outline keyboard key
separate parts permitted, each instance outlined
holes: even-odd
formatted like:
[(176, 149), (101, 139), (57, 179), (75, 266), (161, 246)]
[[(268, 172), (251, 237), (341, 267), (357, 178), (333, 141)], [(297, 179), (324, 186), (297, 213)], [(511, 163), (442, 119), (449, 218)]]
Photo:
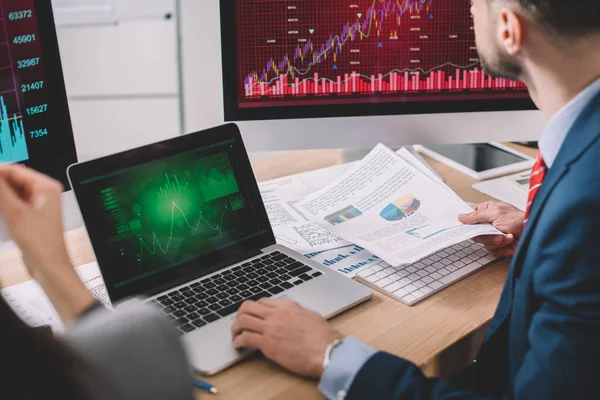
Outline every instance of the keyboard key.
[(280, 253), (276, 255), (271, 257), (272, 260), (276, 261), (280, 261), (286, 258), (287, 258), (287, 256), (283, 254)]
[(170, 314), (175, 311), (177, 310), (175, 309), (177, 308), (171, 306), (167, 307), (161, 310), (162, 312), (166, 314)]
[(445, 268), (441, 268), (443, 269), (439, 269), (437, 272), (443, 276), (447, 275), (451, 272)]
[(211, 289), (210, 289), (206, 292), (208, 295), (212, 296), (216, 295), (219, 291), (213, 288)]
[(218, 285), (222, 285), (225, 284), (226, 281), (222, 278), (217, 278), (219, 279), (213, 279), (213, 282)]
[(203, 316), (211, 313), (210, 309), (206, 308), (202, 308), (197, 311), (198, 314), (203, 315)]
[(380, 280), (380, 278), (376, 275), (378, 274), (373, 274), (369, 276), (365, 279), (369, 282), (374, 283)]
[(425, 272), (426, 271), (429, 273), (433, 273), (437, 271), (437, 269), (431, 266), (429, 266), (425, 268)]
[(424, 265), (428, 266), (434, 263), (433, 262), (433, 261), (428, 258), (426, 259), (425, 259), (421, 261)]
[(171, 314), (173, 315), (173, 316), (177, 318), (179, 318), (185, 315), (185, 311), (183, 310), (177, 310)]
[(424, 277), (421, 280), (427, 284), (428, 284), (434, 281), (434, 279), (428, 276)]
[(313, 273), (312, 276), (313, 277), (317, 277), (322, 275), (322, 273), (317, 271), (318, 272)]
[(468, 274), (481, 268), (483, 264), (475, 262), (464, 267), (459, 270), (447, 275), (438, 280), (444, 284), (448, 284), (453, 282), (458, 279), (463, 277)]
[(237, 286), (237, 290), (242, 291), (250, 289), (248, 288), (250, 287), (246, 284), (239, 284), (241, 285)]
[(432, 288), (428, 286), (425, 286), (420, 289), (421, 293), (422, 292), (426, 295), (434, 291), (433, 290)]
[(223, 300), (221, 299), (226, 299), (229, 295), (227, 293), (223, 292), (216, 294), (216, 296), (217, 298)]
[(435, 262), (442, 260), (440, 259), (442, 258), (435, 254), (434, 254), (430, 256), (429, 259)]
[(223, 292), (227, 290), (228, 288), (228, 286), (224, 285), (219, 285), (221, 286), (217, 286), (216, 289), (217, 290), (221, 292)]
[(200, 300), (198, 302), (193, 305), (198, 308), (206, 307), (209, 304), (206, 301)]
[(255, 294), (260, 292), (263, 290), (259, 287), (255, 286), (250, 288), (250, 291)]
[(176, 302), (179, 302), (185, 299), (185, 297), (184, 296), (180, 294), (176, 294), (176, 295), (170, 297)]
[(404, 289), (400, 289), (394, 292), (393, 293), (394, 296), (401, 298), (409, 294), (409, 292)]
[(304, 264), (297, 261), (294, 262), (284, 267), (287, 271), (292, 271), (296, 269), (300, 268), (304, 266)]
[(371, 269), (373, 268), (368, 268), (363, 270), (359, 272), (358, 271), (358, 276), (362, 278), (366, 278), (371, 275), (375, 273), (376, 272)]
[(239, 296), (243, 298), (247, 298), (251, 296), (252, 296), (252, 292), (248, 290), (245, 290), (241, 292), (240, 291)]
[(233, 271), (232, 268), (231, 270), (227, 270), (222, 272), (222, 274), (223, 278), (227, 278), (227, 277), (231, 276), (231, 275)]
[(459, 257), (458, 257), (455, 255), (451, 255), (447, 258), (453, 262), (459, 261)]
[(307, 266), (302, 266), (304, 267), (298, 268), (290, 272), (289, 271), (289, 275), (293, 277), (297, 277), (300, 275), (311, 271), (311, 268)]
[(449, 265), (445, 267), (445, 268), (451, 272), (453, 272), (457, 270), (458, 268), (453, 265)]
[(418, 289), (419, 289), (426, 285), (426, 283), (421, 280), (417, 281), (412, 284)]
[(451, 254), (444, 250), (442, 250), (436, 254), (443, 258), (448, 256)]
[(220, 317), (220, 316), (216, 314), (209, 314), (203, 317), (203, 318), (206, 322), (210, 323), (215, 321), (221, 318)]
[(197, 307), (193, 306), (187, 306), (189, 307), (185, 307), (184, 310), (189, 313), (193, 312), (197, 310)]
[(211, 281), (211, 278), (207, 278), (202, 280), (199, 282), (203, 284), (203, 285)]
[(416, 297), (418, 299), (423, 298), (421, 297), (425, 296), (425, 293), (420, 290), (418, 290), (410, 294)]
[(283, 262), (284, 262), (288, 264), (289, 264), (299, 261), (295, 259), (290, 257), (288, 257), (283, 260)]
[[(243, 303), (243, 301), (240, 301), (218, 311), (217, 314), (223, 317), (234, 313), (237, 312), (240, 307)], [(269, 293), (261, 291), (248, 299), (247, 300), (257, 301), (262, 298), (264, 297), (268, 297), (272, 296)]]
[(413, 273), (417, 271), (417, 267), (416, 269), (415, 267), (411, 265), (411, 266), (406, 267), (405, 270), (410, 273)]
[(251, 262), (253, 265), (261, 262), (261, 260), (259, 259), (253, 259), (255, 260), (251, 260)]
[(216, 311), (222, 308), (218, 303), (213, 303), (215, 304), (211, 304), (209, 307), (210, 310)]
[(182, 309), (188, 305), (184, 302), (178, 302), (173, 305), (176, 309)]
[(219, 299), (213, 296), (214, 297), (210, 297), (206, 299), (206, 301), (208, 304), (212, 304), (219, 301)]
[(288, 283), (290, 282), (283, 282), (280, 286), (287, 290), (288, 289), (292, 288), (295, 285)]
[(260, 276), (255, 280), (261, 283), (267, 282), (269, 279), (267, 277), (263, 276)]
[(259, 275), (258, 276), (255, 272), (251, 272), (246, 275), (247, 278), (252, 279), (256, 279)]
[(226, 300), (221, 300), (219, 303), (220, 305), (224, 307), (228, 306), (232, 304), (232, 301), (225, 299)]
[(274, 295), (277, 294), (278, 294), (284, 291), (284, 289), (278, 286), (271, 287), (273, 288), (268, 289), (268, 293), (269, 292)]
[(475, 261), (479, 260), (480, 257), (478, 255), (474, 254), (469, 254), (467, 258), (471, 259), (471, 260)]
[(389, 275), (391, 275), (383, 270), (375, 274), (379, 279), (381, 279), (385, 278)]
[(234, 288), (231, 288), (226, 291), (226, 292), (231, 295), (234, 295), (238, 293), (238, 290)]
[(200, 319), (195, 319), (197, 320), (192, 321), (192, 324), (196, 327), (198, 328), (203, 326), (207, 324), (202, 320)]
[(458, 267), (456, 268), (461, 268), (465, 266), (466, 264), (462, 261), (458, 261), (454, 263), (454, 266)]
[(270, 273), (266, 274), (267, 277), (271, 279), (277, 278), (278, 275), (273, 272), (268, 272)]
[(410, 284), (406, 286), (402, 289), (404, 289), (408, 291), (410, 293), (418, 289), (417, 288), (417, 287), (412, 284)]
[(180, 326), (188, 323), (188, 320), (185, 318), (180, 318), (173, 321), (173, 322), (176, 326)]
[(232, 303), (239, 302), (237, 301), (242, 301), (243, 299), (242, 297), (238, 295), (233, 295), (235, 296), (231, 296), (229, 299)]
[(408, 304), (411, 304), (418, 299), (414, 296), (410, 294), (402, 298), (403, 301)]
[(391, 279), (387, 278), (383, 278), (377, 282), (377, 286), (381, 288), (385, 288), (387, 286), (392, 284), (393, 282)]
[(204, 288), (209, 289), (211, 289), (217, 286), (214, 283), (210, 282), (203, 284)]
[(286, 281), (290, 280), (291, 278), (292, 277), (287, 274), (284, 274), (280, 276), (279, 279)]
[(284, 267), (288, 264), (287, 263), (280, 261), (278, 262), (277, 263), (276, 261), (275, 266), (280, 267)]
[(193, 312), (187, 315), (186, 316), (187, 319), (190, 320), (194, 320), (200, 317), (199, 313)]
[(426, 267), (426, 265), (421, 262), (416, 262), (418, 263), (414, 264), (414, 267), (420, 270)]
[(429, 272), (425, 270), (421, 270), (417, 271), (417, 274), (422, 277), (430, 275), (429, 274)]
[(421, 276), (415, 273), (416, 274), (412, 274), (407, 277), (409, 279), (413, 281), (416, 281), (420, 279), (421, 277)]
[(442, 275), (436, 272), (430, 275), (430, 277), (437, 280), (443, 277), (442, 276)]
[(163, 295), (157, 298), (158, 301), (162, 301), (168, 299), (168, 295)]
[(395, 275), (397, 275), (399, 278), (403, 278), (409, 275), (409, 272), (408, 272), (404, 270), (401, 270), (397, 271)]
[(175, 303), (174, 302), (174, 301), (165, 296), (161, 296), (165, 298), (164, 299), (160, 301), (160, 304), (164, 306), (169, 306)]
[(446, 258), (446, 259), (441, 260), (441, 263), (445, 266), (452, 264), (452, 261), (450, 259)]
[(371, 266), (371, 270), (374, 272), (378, 272), (384, 269), (384, 267), (382, 265), (378, 264)]
[(443, 284), (437, 281), (435, 281), (430, 283), (427, 285), (435, 290), (438, 289), (443, 286)]
[(208, 298), (210, 296), (206, 293), (200, 293), (196, 295), (196, 298), (200, 300), (204, 300)]
[(268, 282), (269, 283), (273, 285), (278, 285), (282, 283), (282, 281), (281, 280), (276, 278), (277, 279), (273, 279)]
[(270, 283), (266, 282), (264, 283), (260, 284), (260, 288), (265, 289), (265, 290), (270, 288), (271, 287), (273, 286)]
[(404, 286), (399, 282), (394, 282), (390, 285), (386, 286), (385, 290), (390, 293), (392, 293), (399, 289), (400, 289)]
[(304, 281), (300, 279), (301, 280), (297, 280), (293, 282), (294, 286), (295, 284), (296, 286), (301, 284), (305, 282)]
[(199, 300), (195, 297), (190, 297), (185, 300), (186, 303), (192, 305), (190, 304), (194, 304), (200, 301), (201, 300)]
[(279, 267), (273, 266), (266, 266), (265, 269), (270, 272), (274, 272), (279, 269), (277, 268)]

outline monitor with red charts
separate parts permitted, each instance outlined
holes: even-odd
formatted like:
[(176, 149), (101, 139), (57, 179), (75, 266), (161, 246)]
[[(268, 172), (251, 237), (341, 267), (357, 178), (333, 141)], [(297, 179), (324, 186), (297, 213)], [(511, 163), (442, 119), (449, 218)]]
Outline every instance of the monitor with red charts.
[(484, 72), (476, 49), (473, 21), (468, 0), (221, 0), (223, 79), (226, 120), (248, 120), (464, 112), (533, 109), (524, 83), (489, 76)]

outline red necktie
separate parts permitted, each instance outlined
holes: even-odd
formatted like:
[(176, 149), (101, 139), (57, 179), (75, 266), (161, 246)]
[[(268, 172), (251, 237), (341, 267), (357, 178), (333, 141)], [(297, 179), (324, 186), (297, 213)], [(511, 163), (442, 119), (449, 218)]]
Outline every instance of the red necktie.
[(547, 167), (540, 152), (538, 155), (535, 165), (534, 165), (530, 182), (530, 186), (528, 198), (527, 209), (525, 214), (524, 225), (526, 224), (530, 215), (531, 209), (539, 191), (541, 188), (547, 169)]

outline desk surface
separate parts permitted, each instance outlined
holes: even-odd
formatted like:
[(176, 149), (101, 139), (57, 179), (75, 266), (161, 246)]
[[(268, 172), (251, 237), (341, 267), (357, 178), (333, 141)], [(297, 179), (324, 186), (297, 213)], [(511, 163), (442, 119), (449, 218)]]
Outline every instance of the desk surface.
[[(506, 277), (508, 262), (500, 261), (416, 305), (409, 307), (378, 293), (369, 301), (333, 319), (332, 324), (344, 334), (355, 336), (377, 349), (401, 356), (423, 366), (464, 338), (486, 325), (493, 315)], [(267, 361), (261, 355), (254, 357), (207, 380), (219, 388), (219, 399), (298, 399), (321, 398), (314, 381), (301, 379), (286, 372)], [(256, 178), (260, 181), (282, 176), (339, 164), (341, 159), (341, 150), (320, 150), (291, 152), (254, 164)], [(436, 161), (429, 160), (450, 185), (464, 200), (479, 203), (490, 198), (470, 188), (475, 180)], [(0, 253), (0, 280), (4, 286), (20, 283), (30, 279), (21, 261), (17, 250)], [(73, 262), (77, 266), (94, 261), (94, 257), (84, 229), (79, 229), (65, 234)], [(524, 152), (533, 155), (535, 151), (518, 147)]]

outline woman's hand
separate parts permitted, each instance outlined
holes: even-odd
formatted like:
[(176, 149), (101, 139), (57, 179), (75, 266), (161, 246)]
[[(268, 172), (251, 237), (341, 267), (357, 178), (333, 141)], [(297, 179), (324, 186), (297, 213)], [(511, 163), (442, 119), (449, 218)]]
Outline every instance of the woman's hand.
[(8, 232), (22, 251), (25, 264), (31, 274), (42, 286), (64, 321), (68, 322), (74, 319), (94, 301), (92, 297), (76, 275), (66, 249), (62, 224), (61, 205), (62, 184), (42, 174), (21, 166), (9, 165), (0, 167), (0, 212), (6, 223)]

